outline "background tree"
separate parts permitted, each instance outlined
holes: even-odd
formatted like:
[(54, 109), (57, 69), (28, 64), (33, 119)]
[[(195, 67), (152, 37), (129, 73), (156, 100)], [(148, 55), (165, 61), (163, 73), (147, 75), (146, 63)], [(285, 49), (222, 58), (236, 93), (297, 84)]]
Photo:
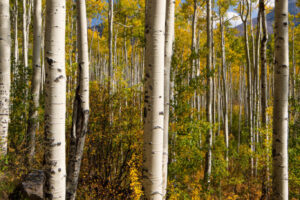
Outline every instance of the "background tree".
[(34, 3), (34, 20), (33, 24), (34, 28), (33, 55), (33, 71), (31, 87), (32, 103), (31, 107), (30, 105), (28, 128), (27, 131), (29, 154), (29, 161), (31, 162), (33, 159), (35, 152), (35, 135), (38, 127), (38, 113), (40, 93), (41, 77), (41, 51), (42, 17), (42, 4), (41, 0), (35, 0)]
[(166, 30), (165, 37), (165, 47), (164, 70), (164, 128), (163, 151), (163, 194), (166, 199), (167, 181), (169, 180), (167, 179), (168, 165), (168, 150), (169, 124), (170, 102), (170, 92), (171, 94), (170, 85), (170, 73), (172, 57), (173, 52), (174, 36), (174, 32), (175, 10), (175, 0), (167, 0), (166, 5), (166, 19), (165, 32)]
[(88, 48), (87, 29), (86, 8), (86, 4), (85, 0), (77, 0), (77, 13), (78, 31), (77, 35), (78, 41), (78, 85), (76, 91), (74, 102), (73, 111), (73, 117), (70, 141), (69, 154), (68, 166), (67, 175), (67, 199), (75, 199), (78, 182), (83, 151), (85, 141), (85, 137), (88, 129), (89, 107), (89, 71)]

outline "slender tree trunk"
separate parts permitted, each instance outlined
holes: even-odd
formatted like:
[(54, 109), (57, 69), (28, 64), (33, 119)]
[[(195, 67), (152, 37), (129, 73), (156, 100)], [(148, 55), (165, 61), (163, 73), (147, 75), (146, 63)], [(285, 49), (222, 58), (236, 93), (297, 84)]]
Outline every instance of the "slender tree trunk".
[(8, 134), (9, 112), (10, 86), (10, 69), (11, 43), (10, 20), (9, 0), (1, 0), (0, 3), (0, 61), (0, 117), (0, 157), (7, 155), (7, 140)]
[[(215, 51), (214, 36), (214, 23), (213, 16), (211, 16), (211, 33), (212, 43), (211, 41), (212, 49), (212, 55), (211, 53), (212, 59), (211, 57), (212, 63), (211, 61), (212, 70), (211, 68), (212, 74), (212, 124), (214, 125), (216, 121), (216, 104), (215, 99), (216, 101), (216, 94), (215, 96), (216, 91), (215, 76)], [(212, 137), (213, 145), (215, 141), (215, 132), (213, 129)], [(212, 9), (214, 9), (214, 4), (212, 4)]]
[(163, 199), (162, 186), (163, 181), (162, 176), (163, 143), (164, 117), (164, 67), (165, 25), (166, 1), (158, 0), (146, 0), (146, 22), (145, 27), (146, 41), (145, 72), (145, 77), (144, 122), (144, 146), (145, 150), (144, 157), (144, 170), (143, 168), (144, 176), (143, 185), (145, 192), (145, 199), (159, 200)]
[[(292, 88), (291, 93), (292, 98), (295, 100), (296, 98), (295, 93), (296, 95), (296, 69), (295, 52), (295, 42), (294, 44), (295, 36), (295, 26), (293, 26), (292, 29), (292, 67), (291, 84)], [(295, 114), (294, 112), (293, 114)]]
[[(252, 86), (251, 82), (252, 78), (251, 77), (252, 71), (250, 57), (249, 49), (249, 45), (248, 32), (247, 25), (249, 10), (249, 0), (243, 0), (242, 3), (241, 7), (244, 6), (246, 7), (244, 11), (241, 11), (241, 13), (246, 12), (245, 17), (244, 19), (242, 15), (241, 16), (244, 27), (245, 49), (246, 58), (247, 64), (247, 102), (248, 110), (247, 108), (248, 116), (248, 121), (250, 137), (250, 146), (252, 154), (254, 151), (254, 143), (253, 124), (253, 120), (252, 101)], [(253, 155), (251, 155), (251, 175), (253, 175), (254, 163)]]
[(170, 93), (170, 73), (172, 57), (173, 51), (174, 35), (174, 31), (175, 9), (175, 0), (167, 0), (166, 13), (166, 23), (165, 27), (166, 31), (165, 38), (165, 58), (164, 63), (165, 67), (164, 76), (164, 127), (163, 151), (163, 192), (164, 200), (166, 197), (167, 186), (168, 156), (168, 139), (169, 119), (169, 115)]
[(288, 188), (288, 102), (289, 80), (289, 68), (288, 25), (288, 0), (276, 0), (275, 3), (275, 53), (274, 86), (273, 129), (273, 144), (272, 148), (273, 164), (273, 199), (278, 200), (288, 200), (289, 193)]
[(261, 59), (260, 57), (261, 63), (261, 103), (262, 113), (261, 111), (262, 117), (262, 124), (264, 128), (266, 128), (267, 120), (267, 116), (266, 112), (267, 106), (267, 69), (266, 50), (266, 46), (268, 38), (267, 29), (266, 13), (265, 8), (265, 4), (263, 0), (260, 0), (259, 5), (260, 3), (260, 7), (262, 19), (262, 27), (263, 33), (261, 41)]
[(18, 65), (19, 59), (19, 55), (18, 38), (18, 0), (15, 0), (14, 9), (14, 32), (15, 30), (14, 35), (14, 62), (15, 66)]
[(108, 13), (109, 21), (109, 38), (108, 42), (109, 50), (109, 56), (108, 73), (108, 90), (110, 94), (111, 81), (112, 77), (113, 65), (113, 32), (113, 17), (114, 9), (113, 11), (114, 0), (109, 0), (109, 15)]
[[(206, 101), (206, 121), (212, 125), (212, 78), (210, 74), (211, 70), (212, 60), (212, 52), (211, 23), (211, 0), (207, 0), (207, 46), (208, 50), (207, 59), (207, 72), (206, 76), (207, 82)], [(208, 147), (206, 155), (205, 170), (205, 176), (204, 178), (209, 188), (210, 182), (211, 171), (212, 165), (212, 128), (210, 127), (208, 131), (207, 142)]]
[(268, 120), (266, 111), (268, 106), (267, 101), (267, 67), (266, 52), (268, 36), (267, 29), (266, 13), (265, 8), (265, 4), (263, 0), (259, 0), (259, 8), (261, 13), (262, 21), (262, 28), (263, 32), (261, 42), (261, 50), (260, 54), (261, 66), (261, 118), (262, 126), (266, 132), (266, 138), (267, 144), (265, 148), (267, 153), (266, 156), (266, 165), (264, 171), (265, 175), (264, 176), (262, 192), (262, 197), (268, 199), (269, 197), (269, 159), (269, 138), (268, 134), (267, 127)]
[(23, 0), (23, 63), (26, 70), (28, 67), (28, 49), (27, 32), (27, 8), (26, 1), (28, 0)]
[(69, 154), (67, 176), (67, 200), (75, 200), (76, 192), (80, 170), (80, 168), (85, 140), (86, 133), (87, 133), (89, 113), (89, 65), (87, 29), (86, 6), (86, 0), (77, 0), (77, 15), (78, 31), (77, 35), (78, 41), (78, 79), (76, 93), (74, 101), (73, 112), (72, 127), (71, 132)]
[(241, 67), (240, 66), (239, 72), (240, 76), (239, 74), (239, 95), (240, 93), (239, 98), (239, 113), (238, 130), (238, 137), (237, 152), (239, 153), (240, 146), (241, 140), (241, 131), (242, 115), (242, 108), (243, 102), (242, 104), (243, 98), (243, 72)]
[(225, 156), (227, 167), (228, 169), (228, 156), (229, 140), (228, 121), (228, 103), (227, 84), (227, 80), (226, 73), (227, 75), (226, 63), (225, 46), (224, 29), (223, 16), (221, 16), (220, 19), (220, 23), (221, 41), (221, 56), (223, 75), (222, 74), (223, 86), (223, 94), (224, 100), (223, 98), (224, 104), (224, 108), (223, 112), (224, 118), (224, 131), (226, 150), (226, 156)]
[(50, 200), (54, 199), (58, 200), (59, 199), (64, 200), (66, 192), (66, 181), (65, 134), (66, 95), (66, 86), (65, 63), (65, 27), (66, 7), (65, 0), (46, 0), (46, 24), (45, 47), (46, 76), (45, 85), (46, 92), (45, 95), (45, 167), (46, 181), (44, 190), (45, 198)]
[(193, 7), (194, 11), (192, 21), (192, 43), (191, 47), (192, 55), (192, 73), (191, 78), (194, 78), (195, 74), (196, 63), (195, 54), (197, 53), (196, 50), (196, 43), (197, 39), (196, 37), (197, 21), (198, 17), (197, 6), (197, 0), (194, 0)]
[(42, 14), (41, 10), (42, 8), (41, 0), (34, 0), (34, 30), (33, 59), (33, 72), (31, 88), (32, 98), (32, 104), (29, 109), (30, 109), (29, 120), (27, 132), (28, 142), (29, 153), (28, 158), (29, 158), (29, 162), (31, 165), (35, 152), (35, 136), (38, 126), (38, 116), (39, 98), (40, 94), (41, 76), (41, 50), (42, 18)]
[(262, 26), (262, 32), (260, 57), (261, 63), (261, 120), (263, 129), (266, 131), (266, 137), (267, 145), (265, 146), (267, 154), (266, 153), (266, 158), (265, 162), (266, 162), (264, 169), (264, 177), (262, 185), (262, 198), (260, 199), (269, 199), (269, 160), (270, 162), (269, 155), (269, 139), (267, 127), (268, 120), (266, 111), (268, 106), (267, 103), (267, 67), (266, 52), (268, 37), (267, 28), (267, 24), (265, 6), (264, 0), (260, 0), (259, 3), (259, 9), (261, 14)]
[[(258, 12), (257, 23), (256, 38), (255, 45), (255, 49), (254, 54), (255, 52), (254, 59), (255, 63), (254, 64), (254, 70), (253, 77), (254, 75), (253, 94), (253, 107), (254, 105), (253, 113), (254, 111), (253, 118), (253, 122), (254, 136), (256, 136), (256, 141), (258, 140), (259, 130), (258, 132), (259, 110), (259, 50), (261, 49), (259, 49), (261, 34), (261, 15), (260, 8)], [(255, 154), (255, 176), (257, 176), (257, 171), (258, 159), (257, 154)], [(259, 143), (255, 142), (255, 149), (258, 144)]]

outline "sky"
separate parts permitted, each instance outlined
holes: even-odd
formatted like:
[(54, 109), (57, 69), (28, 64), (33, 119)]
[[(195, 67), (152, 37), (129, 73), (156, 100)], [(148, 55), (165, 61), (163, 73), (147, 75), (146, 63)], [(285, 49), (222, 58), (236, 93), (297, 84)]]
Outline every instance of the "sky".
[[(242, 22), (240, 18), (238, 13), (233, 9), (235, 9), (233, 6), (232, 9), (231, 7), (227, 13), (227, 19), (233, 18), (234, 16), (234, 20), (231, 21), (233, 27), (237, 26), (241, 24), (242, 24)], [(268, 0), (267, 3), (268, 6), (273, 8), (275, 5), (275, 0)], [(258, 13), (258, 9), (253, 9), (252, 14), (252, 18), (256, 18)], [(258, 3), (252, 5), (254, 6), (252, 7), (256, 8)]]

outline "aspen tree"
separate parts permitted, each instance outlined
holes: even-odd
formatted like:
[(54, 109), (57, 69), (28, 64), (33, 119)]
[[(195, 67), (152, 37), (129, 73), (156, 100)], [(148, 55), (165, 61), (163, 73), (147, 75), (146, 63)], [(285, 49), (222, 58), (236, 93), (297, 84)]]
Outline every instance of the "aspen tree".
[(110, 93), (111, 82), (113, 69), (113, 49), (112, 51), (113, 45), (113, 18), (114, 12), (113, 8), (114, 6), (114, 2), (113, 0), (109, 0), (109, 11), (108, 15), (109, 31), (108, 45), (109, 47), (109, 56), (108, 73), (108, 89)]
[(272, 147), (273, 167), (273, 195), (272, 199), (279, 200), (288, 200), (289, 193), (288, 188), (288, 102), (289, 80), (289, 62), (288, 17), (288, 0), (276, 0), (275, 3), (275, 58), (274, 81), (274, 91), (273, 124), (273, 143)]
[(227, 82), (227, 77), (226, 75), (227, 73), (225, 49), (225, 43), (224, 24), (224, 17), (222, 14), (220, 17), (220, 24), (221, 42), (221, 61), (223, 73), (222, 72), (223, 90), (223, 97), (224, 107), (223, 111), (224, 119), (224, 131), (226, 150), (226, 156), (225, 156), (227, 167), (228, 169), (228, 158), (229, 139), (228, 120), (228, 101)]
[(0, 3), (0, 157), (7, 155), (7, 140), (8, 134), (9, 112), (10, 87), (10, 70), (11, 42), (10, 21), (9, 0), (1, 0)]
[(25, 68), (29, 67), (28, 66), (28, 43), (27, 38), (28, 40), (27, 35), (27, 4), (27, 0), (23, 0), (23, 63)]
[(144, 174), (143, 185), (145, 192), (145, 199), (154, 200), (160, 200), (163, 198), (162, 187), (163, 182), (162, 177), (163, 140), (164, 120), (164, 73), (165, 27), (166, 0), (146, 0), (146, 20), (145, 27), (146, 45), (145, 66), (144, 115), (144, 161), (143, 172)]
[(34, 0), (34, 20), (33, 27), (34, 25), (33, 32), (34, 37), (33, 46), (33, 73), (31, 86), (32, 98), (33, 98), (32, 105), (29, 109), (30, 109), (29, 124), (27, 132), (29, 153), (29, 161), (31, 161), (34, 156), (35, 152), (35, 136), (38, 125), (38, 114), (39, 100), (41, 80), (41, 45), (42, 23), (42, 11), (41, 13), (42, 7), (41, 0)]
[(18, 0), (15, 0), (14, 7), (14, 61), (15, 67), (18, 63), (19, 59), (19, 55), (18, 38)]
[(77, 18), (78, 26), (77, 33), (78, 41), (78, 79), (76, 92), (73, 109), (73, 117), (71, 133), (70, 142), (69, 154), (67, 176), (67, 193), (66, 199), (71, 200), (75, 200), (76, 192), (80, 170), (81, 162), (85, 140), (86, 133), (87, 133), (89, 113), (89, 65), (87, 29), (86, 6), (86, 0), (77, 0), (77, 12), (78, 20)]
[(170, 93), (170, 71), (173, 51), (174, 35), (174, 29), (175, 7), (175, 0), (167, 0), (166, 11), (166, 23), (165, 27), (166, 31), (165, 40), (165, 56), (164, 65), (165, 69), (164, 70), (164, 129), (163, 150), (163, 191), (164, 199), (166, 196), (167, 182), (168, 160), (168, 141), (169, 119), (169, 115)]
[(197, 43), (196, 37), (196, 33), (198, 17), (197, 6), (197, 0), (194, 0), (193, 5), (194, 13), (193, 11), (192, 24), (192, 42), (191, 46), (192, 56), (192, 72), (191, 77), (188, 78), (194, 78), (195, 73), (196, 69), (194, 68), (196, 68), (195, 55), (193, 55), (197, 53), (196, 46), (196, 41)]
[(44, 191), (46, 199), (64, 200), (66, 193), (66, 181), (65, 134), (66, 95), (66, 86), (65, 63), (65, 27), (66, 7), (65, 0), (46, 0), (46, 15), (45, 50), (45, 60), (46, 64), (45, 69), (45, 78), (46, 76), (45, 85), (45, 167), (46, 181)]
[(261, 14), (262, 20), (262, 26), (263, 34), (261, 40), (261, 53), (260, 57), (261, 63), (261, 106), (262, 112), (261, 110), (262, 116), (262, 124), (264, 128), (266, 127), (267, 119), (266, 108), (267, 110), (267, 69), (266, 50), (266, 46), (268, 38), (267, 29), (266, 13), (265, 9), (265, 5), (264, 0), (260, 0), (259, 2), (259, 6)]
[[(266, 17), (265, 4), (264, 0), (260, 0), (259, 2), (259, 6), (261, 14), (262, 20), (262, 28), (263, 32), (261, 42), (261, 53), (260, 57), (261, 63), (261, 118), (262, 126), (266, 131), (268, 120), (266, 111), (268, 106), (267, 101), (267, 61), (266, 56), (268, 35), (267, 32), (267, 22)], [(263, 183), (263, 195), (266, 196), (268, 195), (269, 185), (268, 187), (269, 181), (269, 148), (267, 144), (266, 148), (267, 155), (266, 156), (266, 160), (265, 173)], [(269, 134), (267, 130), (266, 132), (266, 140), (268, 144), (269, 141)]]
[[(206, 78), (207, 82), (206, 97), (206, 119), (208, 123), (212, 126), (212, 78), (210, 72), (211, 74), (212, 62), (212, 48), (211, 19), (211, 0), (207, 0), (207, 29), (207, 47), (208, 51), (207, 56), (207, 67)], [(205, 181), (208, 185), (209, 187), (210, 181), (211, 172), (212, 164), (212, 127), (210, 127), (208, 131), (207, 140), (207, 145), (208, 147), (206, 155), (205, 168)]]
[[(249, 0), (242, 0), (240, 3), (240, 16), (243, 23), (244, 28), (245, 48), (246, 59), (247, 67), (247, 115), (249, 127), (250, 138), (251, 142), (250, 143), (251, 151), (254, 152), (254, 143), (253, 124), (253, 120), (252, 99), (252, 90), (251, 77), (252, 71), (250, 57), (249, 47), (248, 30), (247, 26), (248, 16), (250, 11), (249, 10), (250, 6), (249, 5)], [(251, 175), (253, 175), (254, 164), (254, 160), (252, 154), (251, 156)]]

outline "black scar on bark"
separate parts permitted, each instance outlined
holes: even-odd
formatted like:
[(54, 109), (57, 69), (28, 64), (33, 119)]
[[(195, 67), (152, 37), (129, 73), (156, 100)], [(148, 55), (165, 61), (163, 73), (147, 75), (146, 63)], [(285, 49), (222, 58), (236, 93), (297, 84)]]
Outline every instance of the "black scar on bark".
[(147, 116), (147, 110), (145, 106), (144, 108), (144, 118), (148, 117)]
[(63, 77), (65, 76), (61, 75), (55, 79), (54, 82), (58, 82), (59, 80), (60, 79), (65, 78)]
[(163, 128), (159, 126), (155, 126), (154, 129), (163, 129)]
[(48, 57), (46, 57), (47, 62), (51, 67), (55, 61), (52, 59)]

